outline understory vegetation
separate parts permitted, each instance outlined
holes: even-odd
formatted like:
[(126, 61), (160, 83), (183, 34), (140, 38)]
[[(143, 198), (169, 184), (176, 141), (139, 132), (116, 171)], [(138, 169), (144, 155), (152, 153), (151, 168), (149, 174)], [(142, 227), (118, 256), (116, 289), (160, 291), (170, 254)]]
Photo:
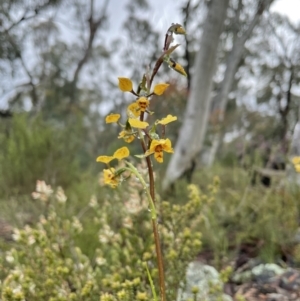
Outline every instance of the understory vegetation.
[[(1, 288), (3, 300), (108, 300), (151, 300), (151, 288), (143, 262), (147, 262), (154, 284), (158, 276), (155, 266), (155, 254), (148, 208), (143, 188), (133, 175), (124, 181), (121, 188), (112, 189), (103, 185), (102, 175), (92, 168), (82, 172), (78, 159), (81, 145), (69, 143), (70, 152), (61, 152), (65, 139), (70, 134), (66, 131), (57, 136), (57, 131), (38, 118), (33, 123), (42, 123), (36, 128), (37, 134), (24, 125), (25, 115), (15, 116), (8, 135), (2, 132), (0, 141), (8, 146), (1, 150), (1, 182), (0, 219), (10, 225), (9, 230), (14, 229), (10, 239), (1, 228)], [(275, 262), (285, 265), (291, 264), (298, 265), (300, 258), (300, 248), (295, 238), (297, 233), (300, 205), (300, 192), (282, 179), (277, 180), (269, 187), (251, 184), (251, 172), (235, 164), (218, 162), (212, 169), (201, 168), (195, 174), (191, 185), (183, 179), (176, 184), (173, 190), (157, 199), (165, 267), (167, 294), (168, 299), (174, 299), (183, 280), (187, 264), (203, 254), (208, 254), (207, 261), (221, 271), (229, 271), (243, 244), (255, 245), (255, 255), (263, 262)], [(147, 176), (147, 167), (142, 163), (137, 166), (142, 175)], [(162, 169), (156, 175), (157, 188), (161, 182)], [(34, 151), (39, 160), (27, 160)], [(47, 164), (52, 157), (53, 162), (47, 169), (39, 163)], [(10, 162), (10, 168), (5, 167)]]

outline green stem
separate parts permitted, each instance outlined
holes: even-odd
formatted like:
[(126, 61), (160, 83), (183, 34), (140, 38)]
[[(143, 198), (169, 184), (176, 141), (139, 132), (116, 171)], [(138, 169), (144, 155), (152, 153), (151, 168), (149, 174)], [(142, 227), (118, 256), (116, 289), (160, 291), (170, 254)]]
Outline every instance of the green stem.
[(155, 220), (157, 219), (157, 215), (155, 206), (152, 198), (150, 194), (149, 190), (145, 181), (141, 175), (138, 171), (131, 163), (126, 161), (126, 164), (130, 167), (128, 168), (124, 168), (131, 172), (138, 178), (141, 183), (143, 187), (146, 192), (147, 197), (150, 205), (151, 211), (151, 217), (154, 221)]
[[(158, 229), (157, 222), (157, 216), (155, 204), (155, 194), (154, 175), (151, 160), (149, 156), (146, 159), (148, 169), (149, 181), (149, 189), (146, 184), (146, 183), (142, 177), (136, 169), (130, 162), (126, 162), (129, 167), (130, 168), (126, 169), (132, 171), (140, 180), (142, 184), (146, 191), (150, 204), (151, 208), (152, 220), (152, 225), (155, 245), (157, 258), (157, 262), (159, 274), (159, 282), (161, 301), (166, 301), (166, 295), (165, 280), (164, 273), (163, 260)], [(145, 153), (146, 152), (146, 148), (144, 140), (141, 140), (141, 143)]]
[[(159, 279), (160, 293), (161, 301), (166, 301), (166, 295), (165, 280), (164, 273), (163, 260), (160, 241), (158, 229), (157, 220), (152, 218), (152, 225), (155, 244), (157, 258), (157, 262), (159, 274)], [(151, 161), (150, 156), (146, 156), (146, 161), (148, 169), (149, 183), (149, 191), (147, 187), (146, 192), (150, 193), (151, 201), (153, 205), (155, 212), (156, 216), (155, 203), (155, 191), (154, 174)], [(150, 91), (153, 80), (163, 62), (163, 54), (157, 61), (153, 70), (150, 79), (147, 75), (147, 93), (150, 94)], [(145, 141), (143, 136), (141, 130), (139, 130), (140, 141), (143, 149), (144, 153), (146, 153), (147, 149)], [(141, 112), (140, 121), (144, 121), (144, 112)], [(149, 138), (149, 144), (151, 141)]]
[(147, 273), (151, 288), (154, 300), (154, 301), (158, 301), (155, 289), (151, 275), (148, 267), (146, 262), (144, 263), (146, 268)]

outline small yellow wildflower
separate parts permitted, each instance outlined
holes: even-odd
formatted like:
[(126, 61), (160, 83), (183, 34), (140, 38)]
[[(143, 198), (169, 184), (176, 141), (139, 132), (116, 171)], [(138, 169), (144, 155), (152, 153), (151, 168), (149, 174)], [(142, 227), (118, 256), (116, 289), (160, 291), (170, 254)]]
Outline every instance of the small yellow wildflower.
[(157, 124), (160, 124), (165, 125), (169, 123), (177, 120), (177, 117), (175, 116), (173, 116), (169, 114), (170, 115), (166, 115), (168, 116), (158, 121), (157, 120)]
[(143, 261), (147, 261), (151, 259), (153, 256), (150, 252), (145, 252), (143, 255)]
[(139, 107), (141, 112), (145, 112), (147, 108), (149, 105), (149, 100), (145, 97), (141, 97), (135, 102), (137, 103)]
[(124, 141), (128, 143), (130, 143), (135, 139), (134, 135), (132, 131), (122, 130), (119, 134), (118, 138), (121, 139), (119, 138), (123, 138)]
[(131, 126), (132, 127), (141, 129), (145, 129), (145, 128), (150, 125), (146, 122), (135, 119), (129, 118), (128, 121)]
[(153, 154), (154, 154), (155, 159), (160, 163), (164, 162), (163, 161), (163, 151), (170, 153), (172, 153), (174, 152), (172, 147), (171, 142), (169, 139), (160, 139), (158, 140), (152, 140), (149, 150), (145, 153), (145, 157), (146, 156)]
[(129, 156), (130, 153), (127, 147), (121, 147), (123, 148), (118, 148), (120, 149), (116, 150), (113, 156), (115, 158), (119, 160), (121, 160)]
[(296, 156), (292, 158), (292, 162), (294, 165), (299, 164), (300, 164), (300, 156)]
[(103, 172), (104, 180), (104, 184), (110, 185), (112, 188), (116, 188), (118, 185), (120, 179), (118, 178), (120, 177), (116, 177), (114, 173), (115, 173), (115, 169), (113, 168), (109, 169), (104, 169)]
[(114, 159), (116, 159), (112, 156), (98, 156), (96, 160), (98, 162), (106, 163), (106, 164), (113, 160)]
[(127, 114), (129, 118), (139, 117), (141, 112), (141, 109), (138, 103), (137, 102), (130, 104), (127, 108)]
[(118, 121), (120, 118), (120, 114), (111, 114), (105, 117), (107, 118), (105, 119), (106, 123), (113, 123), (118, 122)]
[(115, 300), (114, 296), (112, 294), (108, 293), (105, 293), (100, 296), (100, 301), (111, 301)]
[(138, 291), (136, 295), (136, 299), (138, 300), (145, 301), (149, 299), (146, 293), (144, 292), (142, 292)]
[(123, 288), (122, 290), (117, 293), (117, 297), (121, 300), (124, 300), (128, 294)]
[(296, 156), (292, 158), (292, 162), (294, 166), (296, 172), (299, 173), (300, 173), (300, 156)]

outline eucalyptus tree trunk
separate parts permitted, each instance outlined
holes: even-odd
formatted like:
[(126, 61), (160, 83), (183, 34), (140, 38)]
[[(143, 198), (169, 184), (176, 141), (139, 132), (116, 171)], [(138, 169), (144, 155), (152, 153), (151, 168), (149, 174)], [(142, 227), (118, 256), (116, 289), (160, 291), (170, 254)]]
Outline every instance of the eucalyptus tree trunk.
[(234, 37), (232, 50), (230, 52), (226, 63), (226, 67), (223, 80), (220, 86), (219, 91), (215, 98), (215, 109), (219, 112), (218, 117), (218, 131), (213, 135), (212, 145), (208, 159), (207, 165), (210, 166), (214, 162), (216, 154), (219, 148), (221, 140), (224, 136), (221, 132), (222, 127), (222, 123), (224, 122), (226, 107), (228, 102), (228, 96), (232, 87), (234, 81), (234, 77), (237, 71), (240, 62), (242, 58), (245, 47), (246, 42), (252, 34), (253, 30), (258, 23), (264, 11), (268, 9), (273, 0), (263, 1), (259, 0), (257, 10), (246, 30), (238, 36), (238, 33), (236, 32)]
[[(296, 157), (300, 156), (300, 121), (298, 121), (295, 126), (293, 135), (291, 145), (290, 155), (292, 156), (296, 156)], [(300, 119), (300, 116), (299, 117)]]
[(180, 130), (179, 137), (175, 148), (175, 152), (170, 161), (163, 183), (163, 188), (166, 189), (189, 168), (195, 158), (199, 153), (203, 144), (205, 134), (209, 115), (210, 103), (214, 72), (215, 74), (218, 47), (220, 34), (222, 33), (223, 26), (229, 2), (229, 0), (210, 0), (207, 15), (203, 28), (203, 32), (200, 41), (200, 48), (196, 56), (195, 69), (191, 84), (191, 92), (188, 101), (183, 124)]

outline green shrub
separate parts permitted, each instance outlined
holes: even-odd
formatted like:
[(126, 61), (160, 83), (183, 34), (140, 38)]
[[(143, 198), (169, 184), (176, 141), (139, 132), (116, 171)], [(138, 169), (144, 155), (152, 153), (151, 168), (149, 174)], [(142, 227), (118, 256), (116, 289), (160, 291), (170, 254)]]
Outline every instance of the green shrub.
[[(32, 191), (34, 183), (38, 179), (42, 179), (53, 185), (59, 184), (68, 187), (78, 179), (79, 170), (77, 157), (80, 144), (79, 139), (72, 138), (71, 131), (76, 131), (74, 128), (62, 127), (58, 125), (50, 125), (44, 121), (41, 116), (37, 117), (31, 118), (26, 114), (15, 114), (9, 125), (0, 134), (0, 143), (1, 147), (0, 154), (0, 197), (28, 194)], [(77, 133), (80, 133), (80, 125), (78, 125)]]
[[(65, 201), (61, 187), (54, 191), (40, 182), (37, 191), (33, 196), (43, 204), (45, 215), (41, 216), (38, 223), (32, 227), (28, 226), (19, 230), (15, 230), (14, 236), (15, 242), (3, 257), (1, 269), (5, 274), (1, 287), (3, 300), (100, 300), (135, 300), (147, 300), (152, 299), (149, 281), (144, 264), (146, 261), (154, 282), (157, 281), (158, 272), (155, 266), (155, 249), (153, 240), (151, 223), (149, 216), (148, 207), (142, 186), (133, 176), (126, 180), (126, 188), (121, 190), (117, 189), (105, 194), (106, 188), (102, 187), (101, 195), (105, 197), (101, 200), (96, 195), (92, 196), (89, 202), (84, 205), (78, 216), (69, 217), (68, 208), (71, 204), (72, 200)], [(203, 195), (194, 184), (188, 187), (189, 195), (184, 204), (180, 205), (159, 201), (158, 209), (161, 214), (160, 227), (165, 262), (166, 284), (168, 299), (175, 299), (177, 291), (184, 277), (187, 264), (194, 259), (201, 247), (201, 241), (200, 226), (204, 219), (201, 213), (213, 200), (214, 191), (211, 195)], [(93, 255), (89, 257), (82, 250), (79, 245), (89, 244), (93, 236)], [(140, 167), (141, 172), (145, 172), (144, 167)]]
[(214, 177), (214, 174), (218, 174), (221, 180), (219, 189), (214, 198), (214, 202), (209, 206), (205, 207), (202, 212), (205, 221), (201, 227), (203, 247), (209, 249), (214, 254), (215, 260), (215, 265), (220, 268), (232, 258), (236, 257), (239, 246), (243, 243), (257, 244), (257, 254), (264, 262), (273, 262), (279, 260), (283, 249), (290, 249), (295, 243), (295, 237), (298, 227), (298, 221), (300, 214), (300, 190), (295, 187), (290, 187), (283, 179), (275, 181), (275, 178), (271, 187), (267, 188), (261, 185), (252, 186), (250, 175), (244, 169), (215, 166), (212, 170), (204, 169), (194, 177), (194, 183), (200, 183), (202, 190), (206, 193), (209, 189), (213, 189), (209, 184)]

